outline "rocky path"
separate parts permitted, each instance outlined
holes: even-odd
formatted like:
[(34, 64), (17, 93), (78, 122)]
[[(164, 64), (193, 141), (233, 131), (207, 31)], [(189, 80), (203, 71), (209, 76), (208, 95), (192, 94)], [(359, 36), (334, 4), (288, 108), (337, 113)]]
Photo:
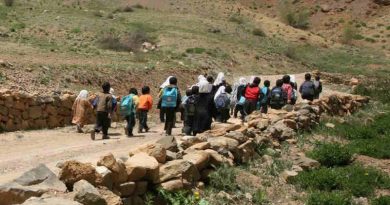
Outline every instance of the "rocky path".
[[(162, 124), (152, 126), (151, 132), (130, 138), (125, 137), (123, 126), (119, 125), (118, 128), (110, 129), (111, 140), (100, 140), (97, 134), (97, 141), (91, 141), (89, 135), (76, 133), (74, 127), (59, 128), (54, 130), (47, 130), (25, 131), (16, 132), (1, 134), (0, 141), (0, 184), (8, 181), (18, 176), (25, 171), (35, 166), (40, 163), (44, 163), (49, 167), (55, 170), (55, 165), (59, 162), (71, 159), (76, 159), (83, 162), (95, 162), (100, 156), (111, 152), (117, 156), (127, 156), (128, 153), (134, 146), (148, 142), (157, 140), (162, 137)], [(181, 129), (175, 129), (174, 132), (178, 133)]]

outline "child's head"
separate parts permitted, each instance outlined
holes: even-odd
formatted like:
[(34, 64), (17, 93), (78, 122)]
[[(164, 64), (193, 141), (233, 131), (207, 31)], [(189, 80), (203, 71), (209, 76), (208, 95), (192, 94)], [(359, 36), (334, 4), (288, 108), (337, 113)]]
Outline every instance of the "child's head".
[(138, 92), (136, 88), (132, 88), (129, 90), (129, 94), (131, 94), (138, 95)]
[(229, 94), (231, 94), (232, 90), (232, 87), (229, 85), (228, 84), (225, 88), (225, 92)]
[(270, 87), (270, 81), (269, 80), (265, 80), (264, 83), (265, 88), (266, 87)]
[(170, 85), (177, 85), (177, 78), (175, 77), (171, 77), (169, 80)]
[(150, 92), (150, 87), (148, 86), (144, 86), (142, 89), (142, 93), (143, 95), (151, 93)]
[(102, 86), (103, 92), (105, 93), (109, 93), (110, 91), (111, 86), (109, 82), (104, 82)]
[(311, 80), (311, 74), (310, 73), (306, 73), (305, 76), (305, 80), (307, 81)]
[(284, 81), (282, 79), (278, 79), (276, 82), (276, 86), (279, 87), (281, 87), (282, 86)]
[(284, 75), (282, 79), (283, 81), (283, 83), (285, 83), (289, 84), (290, 82), (290, 76), (288, 75)]
[(318, 81), (320, 80), (320, 76), (318, 74), (316, 77), (315, 75), (315, 80)]
[(253, 81), (253, 85), (258, 86), (260, 85), (261, 81), (262, 80), (258, 77), (255, 77)]
[(186, 92), (186, 96), (191, 96), (192, 94), (192, 89), (187, 89)]
[(207, 80), (210, 84), (214, 82), (214, 78), (211, 76), (207, 76)]
[(199, 94), (199, 87), (198, 86), (194, 86), (191, 88), (191, 92), (194, 96), (195, 95)]

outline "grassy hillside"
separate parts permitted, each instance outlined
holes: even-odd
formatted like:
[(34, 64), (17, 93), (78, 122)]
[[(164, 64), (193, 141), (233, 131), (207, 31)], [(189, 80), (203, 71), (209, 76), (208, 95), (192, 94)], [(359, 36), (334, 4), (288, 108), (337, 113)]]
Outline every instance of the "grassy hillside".
[[(89, 1), (32, 0), (30, 1), (16, 1), (10, 8), (0, 3), (0, 58), (12, 63), (16, 69), (3, 70), (2, 74), (6, 85), (10, 86), (47, 89), (61, 89), (65, 88), (76, 89), (82, 86), (95, 86), (109, 77), (118, 88), (123, 81), (139, 84), (144, 83), (145, 73), (149, 75), (146, 82), (155, 86), (171, 73), (176, 74), (183, 78), (189, 74), (193, 77), (198, 73), (225, 71), (228, 75), (261, 73), (266, 74), (303, 72), (308, 70), (317, 69), (326, 71), (370, 75), (373, 70), (380, 75), (389, 73), (390, 62), (383, 53), (370, 49), (338, 45), (324, 46), (305, 41), (297, 41), (275, 33), (302, 33), (312, 38), (323, 38), (282, 24), (276, 19), (268, 19), (267, 25), (262, 25), (263, 14), (250, 11), (237, 10), (238, 3), (234, 1), (201, 1), (197, 2), (187, 1), (162, 1), (158, 4), (151, 4), (155, 1), (147, 1), (143, 4), (129, 5), (123, 0), (101, 1)], [(160, 47), (155, 51), (140, 52), (138, 48), (143, 41), (155, 43)], [(281, 27), (285, 30), (272, 31), (274, 27)]]

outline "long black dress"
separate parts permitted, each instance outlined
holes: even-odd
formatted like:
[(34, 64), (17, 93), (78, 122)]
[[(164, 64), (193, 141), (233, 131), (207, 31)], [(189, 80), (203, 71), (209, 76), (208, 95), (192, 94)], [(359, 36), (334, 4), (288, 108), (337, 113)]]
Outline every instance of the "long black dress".
[(214, 104), (213, 95), (209, 93), (201, 93), (197, 96), (199, 97), (198, 102), (196, 106), (196, 113), (194, 117), (193, 129), (195, 134), (197, 133), (201, 133), (203, 132), (211, 129), (212, 119), (213, 113), (215, 113), (216, 112)]

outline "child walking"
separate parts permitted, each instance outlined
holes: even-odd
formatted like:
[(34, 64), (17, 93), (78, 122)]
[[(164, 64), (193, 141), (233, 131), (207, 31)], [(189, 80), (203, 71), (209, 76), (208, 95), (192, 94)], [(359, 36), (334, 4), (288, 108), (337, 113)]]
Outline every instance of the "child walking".
[(153, 99), (151, 95), (150, 94), (150, 87), (146, 86), (145, 85), (142, 89), (142, 94), (139, 98), (138, 110), (139, 112), (139, 127), (138, 132), (141, 133), (142, 133), (144, 129), (146, 133), (147, 132), (149, 131), (149, 128), (147, 124), (148, 113), (149, 111), (152, 107), (153, 103)]

